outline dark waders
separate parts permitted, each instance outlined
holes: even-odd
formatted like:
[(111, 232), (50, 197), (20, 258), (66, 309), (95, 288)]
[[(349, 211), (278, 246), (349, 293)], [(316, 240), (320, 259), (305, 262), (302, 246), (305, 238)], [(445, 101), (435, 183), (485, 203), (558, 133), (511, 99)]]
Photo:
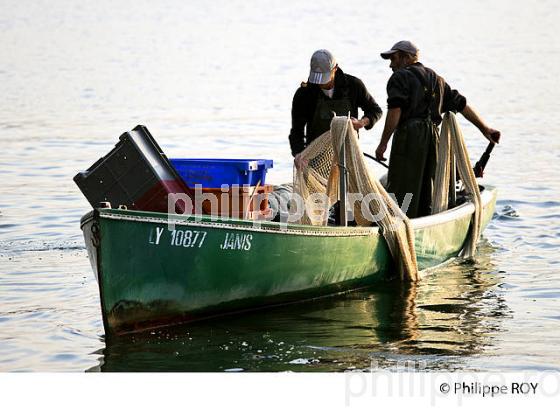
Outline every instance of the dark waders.
[(413, 218), (430, 215), (432, 208), (432, 195), (437, 165), (437, 150), (439, 143), (439, 132), (436, 125), (431, 120), (432, 109), (441, 112), (442, 104), (443, 84), (441, 79), (436, 77), (436, 84), (432, 84), (427, 78), (424, 70), (419, 70), (415, 65), (405, 68), (414, 75), (423, 89), (424, 95), (423, 101), (416, 102), (421, 106), (415, 108), (423, 107), (426, 117), (422, 118), (410, 118), (398, 126), (393, 138), (388, 175), (388, 193), (394, 193), (399, 206), (403, 209), (403, 202), (407, 194), (412, 194), (406, 214), (409, 218)]
[(411, 119), (398, 126), (393, 138), (390, 159), (390, 166), (388, 174), (388, 183), (387, 192), (395, 194), (399, 206), (402, 207), (406, 194), (411, 192), (412, 196), (406, 215), (410, 218), (431, 215), (432, 194), (436, 171), (437, 159), (437, 148), (439, 140), (439, 133), (436, 127), (430, 119)]

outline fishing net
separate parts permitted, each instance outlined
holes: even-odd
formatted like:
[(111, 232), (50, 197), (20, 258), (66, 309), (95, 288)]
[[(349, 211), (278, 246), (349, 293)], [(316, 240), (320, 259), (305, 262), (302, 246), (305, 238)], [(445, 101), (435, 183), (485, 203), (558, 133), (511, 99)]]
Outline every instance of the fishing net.
[(458, 173), (467, 193), (472, 200), (475, 206), (475, 210), (470, 232), (460, 256), (467, 258), (473, 258), (476, 250), (476, 245), (479, 239), (482, 222), (482, 205), (479, 187), (469, 158), (461, 129), (454, 114), (447, 112), (443, 119), (438, 149), (438, 160), (432, 200), (432, 212), (433, 214), (445, 211), (448, 207), (449, 185), (454, 186), (454, 182), (450, 184), (453, 167), (457, 167)]
[(312, 225), (326, 225), (328, 221), (329, 208), (339, 200), (340, 153), (343, 143), (345, 148), (345, 160), (347, 176), (348, 206), (357, 225), (362, 226), (371, 226), (375, 221), (379, 226), (382, 234), (386, 241), (401, 278), (406, 280), (415, 281), (419, 280), (414, 241), (414, 234), (409, 220), (396, 203), (388, 194), (366, 165), (355, 131), (349, 118), (345, 117), (334, 117), (331, 123), (331, 129), (314, 140), (301, 154), (302, 162), (308, 165), (298, 168), (294, 166), (294, 194), (303, 200), (306, 211), (298, 223)]

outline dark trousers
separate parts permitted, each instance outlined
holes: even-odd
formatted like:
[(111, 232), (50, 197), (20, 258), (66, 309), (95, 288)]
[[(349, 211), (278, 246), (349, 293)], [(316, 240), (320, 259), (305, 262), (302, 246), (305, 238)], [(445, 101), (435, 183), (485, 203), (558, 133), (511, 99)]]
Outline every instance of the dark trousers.
[(411, 201), (406, 213), (409, 218), (431, 215), (432, 195), (437, 163), (437, 148), (439, 140), (439, 134), (435, 125), (429, 120), (413, 119), (399, 126), (394, 134), (390, 157), (390, 166), (388, 174), (388, 186), (387, 191), (394, 194), (400, 208), (407, 193), (412, 193)]

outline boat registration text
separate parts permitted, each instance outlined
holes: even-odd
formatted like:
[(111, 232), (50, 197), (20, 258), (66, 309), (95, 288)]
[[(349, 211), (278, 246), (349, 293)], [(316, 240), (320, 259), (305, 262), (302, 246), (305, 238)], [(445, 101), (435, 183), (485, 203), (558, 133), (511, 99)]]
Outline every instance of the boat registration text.
[[(200, 248), (203, 246), (207, 233), (206, 231), (187, 230), (175, 229), (170, 231), (170, 235), (169, 238), (171, 246), (179, 246), (187, 248), (191, 247), (196, 247)], [(149, 234), (148, 241), (149, 244), (160, 245), (165, 228), (161, 227), (155, 227), (155, 229), (151, 229)]]
[[(155, 227), (149, 231), (148, 239), (148, 243), (152, 245), (159, 245), (162, 243), (168, 243), (173, 246), (188, 248), (201, 248), (205, 241), (207, 235), (207, 231), (202, 231), (183, 229), (177, 229), (169, 230), (170, 234), (163, 234), (167, 230), (162, 227)], [(225, 233), (225, 237), (221, 242), (219, 246), (221, 250), (227, 250), (250, 251), (252, 244), (253, 234), (241, 234), (229, 232)]]

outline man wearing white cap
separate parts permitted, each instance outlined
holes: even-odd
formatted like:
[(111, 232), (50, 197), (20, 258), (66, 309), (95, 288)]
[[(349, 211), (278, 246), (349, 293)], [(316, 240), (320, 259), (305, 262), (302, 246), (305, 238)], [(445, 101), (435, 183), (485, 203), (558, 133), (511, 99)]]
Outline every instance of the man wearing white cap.
[[(314, 52), (311, 59), (308, 82), (301, 85), (294, 95), (292, 107), (292, 127), (289, 137), (292, 154), (296, 159), (296, 165), (300, 165), (297, 159), (299, 153), (305, 149), (314, 139), (330, 129), (330, 123), (334, 112), (338, 115), (351, 115), (353, 125), (356, 130), (363, 128), (370, 130), (382, 115), (382, 110), (369, 93), (361, 80), (342, 71), (338, 65), (333, 55), (327, 50), (322, 49)], [(362, 109), (364, 113), (362, 118), (358, 119), (358, 108)]]
[(439, 136), (437, 126), (442, 122), (442, 113), (451, 111), (459, 112), (479, 129), (488, 140), (497, 143), (500, 137), (500, 132), (486, 125), (482, 119), (467, 103), (466, 98), (447, 84), (444, 79), (418, 61), (419, 49), (410, 41), (399, 41), (388, 51), (381, 53), (381, 58), (391, 60), (390, 68), (394, 71), (387, 84), (388, 104), (388, 111), (381, 140), (376, 150), (376, 159), (385, 160), (384, 155), (389, 141), (394, 131), (388, 174), (387, 191), (395, 194), (398, 204), (402, 204), (407, 193), (413, 193), (407, 212), (407, 216), (413, 218), (431, 214), (431, 201), (437, 163), (437, 147)]

